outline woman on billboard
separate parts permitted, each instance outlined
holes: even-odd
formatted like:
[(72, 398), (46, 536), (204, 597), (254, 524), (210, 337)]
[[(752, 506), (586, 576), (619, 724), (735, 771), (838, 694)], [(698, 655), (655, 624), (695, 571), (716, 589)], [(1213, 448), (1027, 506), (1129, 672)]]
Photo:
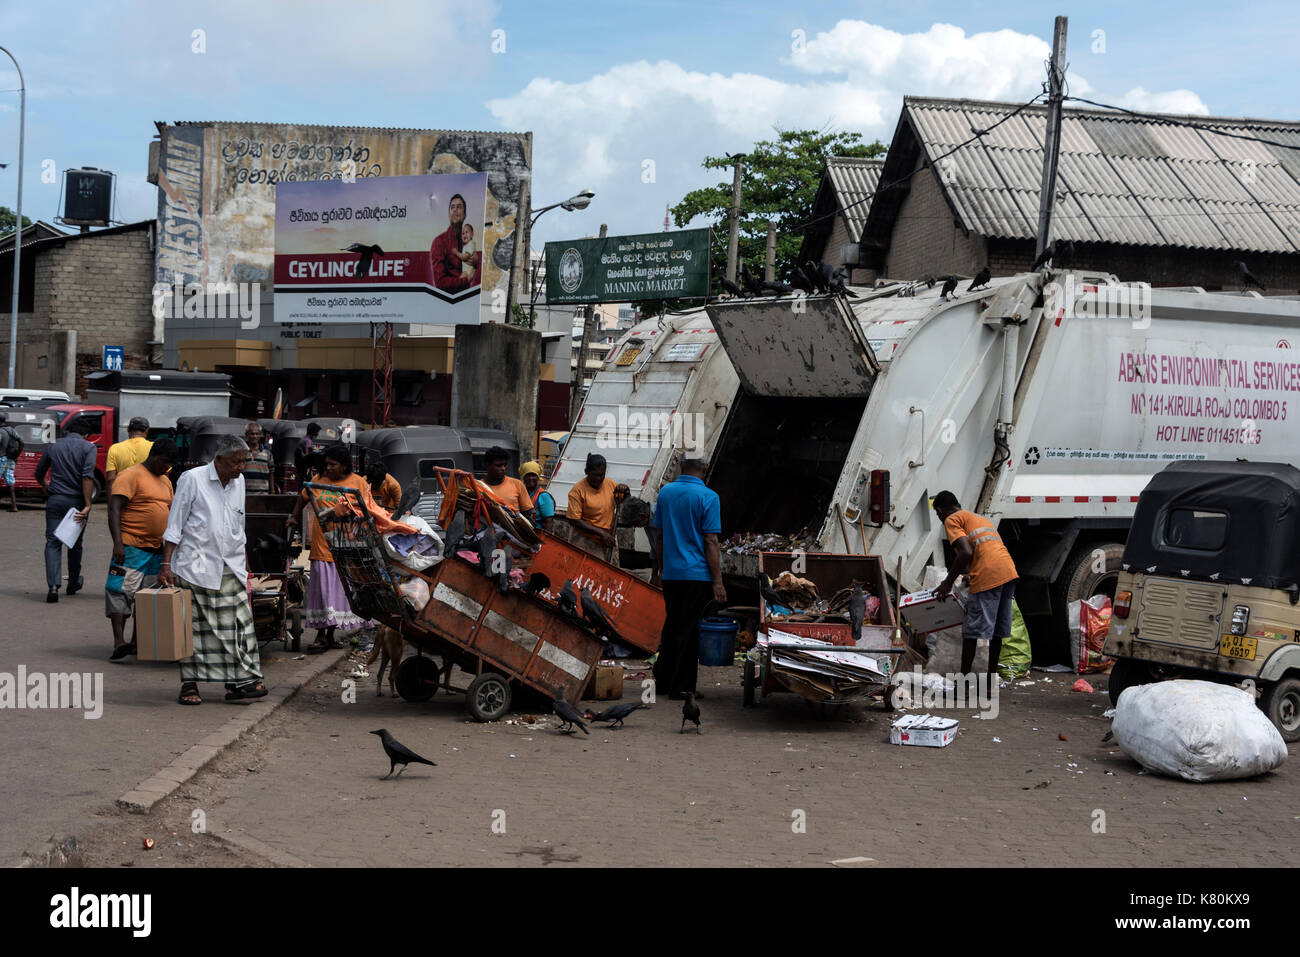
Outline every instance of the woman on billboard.
[[(466, 216), (466, 202), (460, 194), (454, 194), (450, 199), (448, 209), (450, 224), (447, 230), (435, 237), (430, 250), (434, 285), (440, 290), (454, 292), (477, 286), (481, 283), (482, 252), (473, 250), (474, 242), (470, 241), (466, 250), (464, 225)], [(466, 266), (472, 267), (472, 274), (466, 275)]]

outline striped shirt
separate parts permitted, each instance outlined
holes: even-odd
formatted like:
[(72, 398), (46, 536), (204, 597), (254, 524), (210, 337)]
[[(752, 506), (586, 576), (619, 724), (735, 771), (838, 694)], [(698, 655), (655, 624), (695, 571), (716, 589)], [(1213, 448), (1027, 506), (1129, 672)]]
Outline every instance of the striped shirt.
[(945, 520), (944, 527), (949, 543), (965, 537), (972, 547), (973, 555), (968, 572), (970, 584), (969, 591), (973, 594), (992, 589), (1018, 578), (1017, 569), (999, 534), (988, 519), (966, 510), (958, 510)]

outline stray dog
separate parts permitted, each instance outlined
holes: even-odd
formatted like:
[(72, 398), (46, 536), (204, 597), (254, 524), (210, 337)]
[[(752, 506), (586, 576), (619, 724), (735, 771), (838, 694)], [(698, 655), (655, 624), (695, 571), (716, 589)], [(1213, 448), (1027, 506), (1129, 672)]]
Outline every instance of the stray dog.
[(380, 658), (380, 665), (376, 680), (376, 696), (383, 696), (382, 686), (385, 670), (389, 668), (389, 678), (390, 694), (396, 697), (395, 674), (404, 652), (404, 639), (398, 631), (386, 625), (379, 625), (373, 648), (366, 662), (367, 667)]

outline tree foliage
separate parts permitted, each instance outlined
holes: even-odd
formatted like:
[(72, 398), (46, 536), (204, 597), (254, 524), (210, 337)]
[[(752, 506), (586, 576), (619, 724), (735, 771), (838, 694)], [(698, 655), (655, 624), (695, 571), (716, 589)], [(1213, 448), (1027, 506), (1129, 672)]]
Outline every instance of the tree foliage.
[[(0, 236), (6, 235), (14, 230), (15, 218), (15, 212), (8, 207), (0, 206)], [(23, 216), (23, 229), (33, 224), (32, 221), (28, 216)]]

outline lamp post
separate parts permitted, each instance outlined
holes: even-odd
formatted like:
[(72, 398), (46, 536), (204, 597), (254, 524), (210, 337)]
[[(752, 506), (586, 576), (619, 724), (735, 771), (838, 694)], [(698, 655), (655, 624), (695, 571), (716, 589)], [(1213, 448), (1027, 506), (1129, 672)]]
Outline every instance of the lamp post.
[[(538, 219), (549, 210), (556, 208), (562, 208), (568, 211), (586, 209), (595, 194), (593, 190), (585, 189), (565, 200), (534, 210), (530, 210), (528, 222), (524, 234), (524, 249), (525, 257), (529, 256), (531, 231)], [(512, 258), (507, 305), (507, 317), (509, 317), (515, 298), (514, 265), (515, 257)], [(531, 328), (533, 322), (530, 307), (529, 324)], [(537, 300), (533, 296), (530, 306)], [(526, 264), (524, 269), (529, 269), (531, 264)]]
[(11, 52), (0, 45), (0, 51), (4, 52), (12, 61), (18, 73), (20, 85), (20, 122), (17, 177), (17, 199), (15, 217), (15, 228), (10, 339), (8, 363), (8, 388), (15, 387), (20, 271), (21, 239), (23, 230), (22, 221), (22, 196), (25, 119), (25, 83), (19, 64)]

